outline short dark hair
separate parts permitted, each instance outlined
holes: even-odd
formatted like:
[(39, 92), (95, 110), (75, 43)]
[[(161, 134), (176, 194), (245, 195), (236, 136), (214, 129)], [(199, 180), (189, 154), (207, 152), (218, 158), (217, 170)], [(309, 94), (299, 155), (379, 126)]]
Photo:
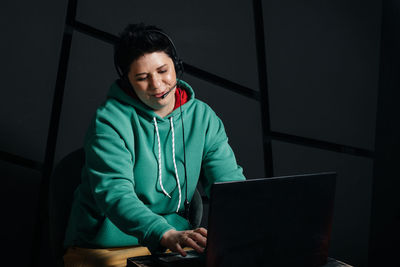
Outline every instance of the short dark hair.
[(116, 67), (118, 68), (122, 75), (126, 75), (129, 71), (131, 63), (140, 57), (147, 53), (160, 52), (160, 51), (165, 52), (176, 64), (173, 48), (165, 32), (156, 26), (150, 25), (145, 25), (143, 22), (138, 24), (129, 24), (119, 36), (119, 40), (114, 44), (114, 59)]

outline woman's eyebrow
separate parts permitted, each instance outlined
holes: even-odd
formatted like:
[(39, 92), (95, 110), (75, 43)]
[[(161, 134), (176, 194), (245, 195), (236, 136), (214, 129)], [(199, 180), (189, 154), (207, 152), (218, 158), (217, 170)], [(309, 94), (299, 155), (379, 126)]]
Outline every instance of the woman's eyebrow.
[(160, 69), (168, 65), (166, 64), (164, 64), (160, 66), (156, 69)]

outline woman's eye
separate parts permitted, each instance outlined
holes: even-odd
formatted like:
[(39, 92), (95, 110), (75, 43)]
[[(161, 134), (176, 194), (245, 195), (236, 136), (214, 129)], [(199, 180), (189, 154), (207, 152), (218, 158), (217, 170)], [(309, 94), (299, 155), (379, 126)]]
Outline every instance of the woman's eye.
[(146, 80), (147, 77), (141, 77), (136, 79), (138, 80), (136, 81), (142, 81)]
[(163, 73), (167, 72), (167, 70), (160, 70), (159, 73)]

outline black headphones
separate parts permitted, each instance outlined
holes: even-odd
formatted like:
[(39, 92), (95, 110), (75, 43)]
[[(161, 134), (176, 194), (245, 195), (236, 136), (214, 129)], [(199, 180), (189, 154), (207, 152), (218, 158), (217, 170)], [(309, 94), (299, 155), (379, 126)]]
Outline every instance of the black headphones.
[[(145, 30), (145, 32), (152, 33), (156, 33), (165, 37), (168, 41), (170, 45), (171, 49), (172, 57), (171, 57), (174, 64), (176, 75), (180, 79), (182, 78), (184, 70), (183, 63), (183, 62), (178, 55), (176, 48), (171, 38), (165, 33), (161, 31), (157, 30)], [(123, 82), (127, 82), (130, 84), (126, 76), (122, 71), (117, 62), (117, 58), (118, 50), (115, 46), (114, 51), (114, 63), (116, 70), (117, 73)]]

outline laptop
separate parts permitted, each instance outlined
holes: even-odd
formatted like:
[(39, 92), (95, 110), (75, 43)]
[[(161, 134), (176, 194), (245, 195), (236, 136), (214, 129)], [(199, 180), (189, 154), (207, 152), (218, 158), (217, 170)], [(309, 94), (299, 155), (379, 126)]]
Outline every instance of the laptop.
[[(211, 267), (238, 266), (270, 266), (277, 267), (290, 266), (319, 267), (327, 263), (328, 249), (331, 232), (335, 195), (336, 172), (309, 174), (269, 178), (251, 179), (243, 181), (217, 183), (213, 184), (211, 190), (208, 220), (208, 236), (206, 252), (200, 255), (193, 251), (186, 258), (172, 253), (154, 256), (150, 259), (142, 256), (143, 261), (153, 261), (156, 265), (149, 264), (148, 266), (203, 266)], [(132, 259), (141, 260), (137, 257), (128, 259), (128, 267)]]

